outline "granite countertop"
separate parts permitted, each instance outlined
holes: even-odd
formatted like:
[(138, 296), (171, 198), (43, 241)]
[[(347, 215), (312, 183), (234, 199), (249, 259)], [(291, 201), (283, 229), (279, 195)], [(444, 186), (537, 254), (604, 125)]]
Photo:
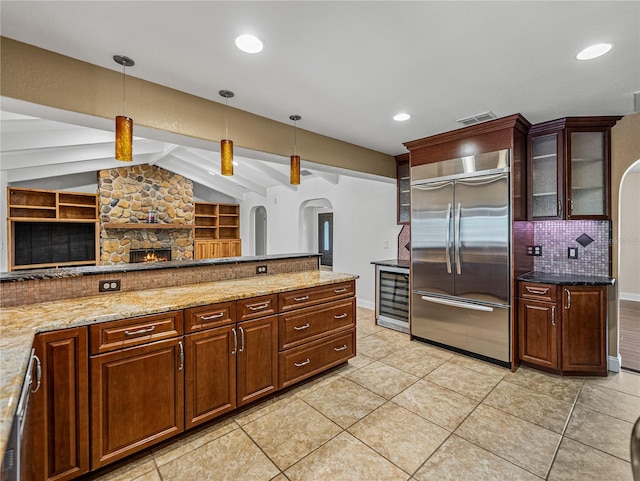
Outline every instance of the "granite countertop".
[(196, 260), (188, 260), (144, 263), (126, 263), (114, 265), (98, 266), (88, 266), (57, 268), (33, 269), (18, 270), (10, 272), (0, 272), (0, 282), (13, 282), (38, 279), (65, 278), (114, 273), (142, 271), (149, 271), (161, 269), (170, 269), (245, 263), (308, 257), (320, 257), (320, 254), (312, 253), (292, 253), (288, 254), (281, 254), (257, 256), (245, 256)]
[(0, 453), (4, 452), (28, 362), (35, 333), (93, 324), (108, 321), (158, 313), (221, 302), (353, 280), (358, 278), (354, 275), (314, 270), (302, 272), (262, 276), (215, 282), (110, 294), (21, 306), (0, 309)]
[(615, 282), (615, 278), (609, 277), (589, 276), (562, 274), (557, 274), (541, 272), (530, 272), (526, 274), (518, 276), (516, 280), (523, 281), (559, 285), (592, 286), (613, 285)]
[(410, 263), (408, 260), (390, 259), (389, 260), (373, 261), (372, 260), (371, 264), (390, 267), (403, 268), (410, 269)]

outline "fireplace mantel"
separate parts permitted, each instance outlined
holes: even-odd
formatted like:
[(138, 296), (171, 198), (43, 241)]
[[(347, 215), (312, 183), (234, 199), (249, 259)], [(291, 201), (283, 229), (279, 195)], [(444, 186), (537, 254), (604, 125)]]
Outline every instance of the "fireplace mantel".
[(192, 229), (196, 226), (192, 224), (162, 223), (103, 223), (102, 226), (106, 229), (117, 229), (121, 230), (140, 229)]

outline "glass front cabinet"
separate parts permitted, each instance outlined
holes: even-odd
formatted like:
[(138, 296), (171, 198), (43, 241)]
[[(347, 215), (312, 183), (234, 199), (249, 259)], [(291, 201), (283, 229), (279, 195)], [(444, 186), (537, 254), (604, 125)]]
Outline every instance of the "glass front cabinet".
[(601, 117), (570, 117), (534, 125), (529, 132), (529, 219), (534, 220), (575, 219), (610, 219), (610, 129), (622, 117), (614, 116)]

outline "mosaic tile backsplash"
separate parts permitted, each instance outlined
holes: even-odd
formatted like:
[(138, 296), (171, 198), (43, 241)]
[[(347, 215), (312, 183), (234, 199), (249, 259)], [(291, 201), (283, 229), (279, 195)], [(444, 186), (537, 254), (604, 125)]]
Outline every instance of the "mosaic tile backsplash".
[[(535, 244), (542, 246), (542, 256), (534, 258), (534, 271), (561, 274), (599, 276), (609, 276), (609, 268), (610, 238), (611, 226), (610, 221), (549, 221), (549, 222), (534, 222), (534, 234)], [(568, 259), (568, 248), (575, 248), (577, 252), (577, 259)]]

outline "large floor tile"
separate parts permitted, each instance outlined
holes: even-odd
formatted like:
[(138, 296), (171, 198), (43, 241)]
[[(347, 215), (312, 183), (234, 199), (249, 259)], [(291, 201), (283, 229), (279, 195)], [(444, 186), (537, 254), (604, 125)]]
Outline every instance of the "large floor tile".
[(384, 363), (376, 361), (348, 375), (347, 378), (380, 395), (388, 399), (390, 399), (417, 381), (419, 378), (413, 375), (395, 368)]
[(633, 424), (577, 405), (573, 412), (568, 426), (565, 435), (577, 441), (610, 454), (627, 461), (630, 461), (630, 451), (629, 446)]
[(640, 373), (634, 373), (626, 371), (622, 371), (620, 372), (609, 372), (607, 377), (600, 377), (586, 380), (586, 383), (597, 385), (640, 397)]
[(85, 479), (89, 480), (110, 481), (155, 481), (159, 479), (158, 473), (152, 456), (147, 450), (130, 459), (120, 462), (90, 475)]
[(459, 481), (463, 480), (484, 481), (540, 481), (540, 478), (505, 460), (453, 434), (413, 477), (419, 481)]
[(423, 377), (444, 363), (445, 359), (430, 356), (415, 349), (400, 349), (380, 359), (381, 362), (411, 374), (418, 377)]
[(399, 348), (397, 346), (389, 342), (374, 335), (371, 335), (358, 340), (357, 347), (357, 351), (373, 359), (379, 359), (393, 352)]
[(331, 421), (300, 399), (297, 399), (285, 407), (259, 418), (242, 427), (278, 467), (283, 470), (290, 466), (342, 431), (340, 427)]
[(301, 395), (302, 399), (340, 426), (346, 428), (365, 416), (386, 402), (384, 398), (348, 379), (340, 378), (319, 389)]
[(180, 437), (178, 440), (174, 439), (157, 447), (153, 448), (152, 453), (157, 466), (161, 466), (228, 433), (239, 428), (233, 419), (227, 419), (202, 428), (197, 428)]
[(408, 345), (411, 341), (409, 334), (401, 332), (387, 328), (384, 329), (373, 334), (377, 337), (380, 338), (400, 347)]
[(409, 477), (405, 472), (390, 462), (385, 458), (346, 432), (339, 435), (285, 471), (286, 476), (292, 481), (317, 481), (321, 480), (342, 481), (406, 481)]
[(606, 480), (625, 481), (633, 481), (632, 471), (629, 463), (573, 440), (565, 437), (561, 443), (547, 481), (602, 481)]
[(234, 415), (234, 420), (238, 425), (243, 426), (257, 419), (280, 409), (284, 407), (295, 400), (295, 392), (289, 392), (288, 395), (282, 395), (279, 397), (274, 397), (266, 399), (262, 402), (240, 412)]
[(503, 380), (529, 389), (534, 391), (552, 396), (568, 403), (574, 402), (583, 383), (583, 379), (576, 379), (558, 376), (546, 373), (522, 366), (514, 373), (510, 372), (504, 375)]
[(453, 431), (469, 414), (477, 406), (478, 402), (426, 380), (421, 380), (416, 383), (392, 399), (393, 402), (449, 431)]
[(422, 464), (440, 445), (449, 436), (449, 432), (411, 412), (393, 403), (389, 402), (364, 418), (349, 428), (350, 433), (401, 468), (409, 474), (413, 474)]
[(454, 352), (431, 345), (421, 341), (414, 340), (410, 344), (405, 347), (411, 349), (416, 349), (423, 353), (431, 356), (447, 360), (451, 358), (456, 355)]
[(557, 433), (562, 434), (573, 405), (553, 397), (530, 390), (508, 382), (500, 382), (484, 400), (483, 403), (548, 429)]
[(158, 468), (164, 480), (181, 481), (205, 480), (210, 481), (235, 481), (239, 479), (250, 481), (268, 481), (279, 474), (279, 470), (251, 440), (241, 429), (237, 429)]
[(505, 459), (542, 478), (546, 477), (561, 437), (557, 434), (538, 426), (485, 405), (480, 405), (474, 411), (456, 430), (455, 434)]
[(578, 398), (577, 405), (591, 409), (631, 423), (634, 423), (640, 416), (640, 398), (618, 391), (591, 384), (585, 384), (582, 389)]
[(487, 375), (496, 376), (501, 378), (505, 375), (510, 372), (509, 369), (484, 361), (472, 358), (472, 357), (461, 355), (455, 355), (449, 359), (449, 362)]
[(480, 401), (485, 398), (490, 391), (497, 385), (502, 376), (491, 375), (487, 375), (450, 362), (447, 362), (442, 365), (427, 375), (425, 379), (470, 398)]

